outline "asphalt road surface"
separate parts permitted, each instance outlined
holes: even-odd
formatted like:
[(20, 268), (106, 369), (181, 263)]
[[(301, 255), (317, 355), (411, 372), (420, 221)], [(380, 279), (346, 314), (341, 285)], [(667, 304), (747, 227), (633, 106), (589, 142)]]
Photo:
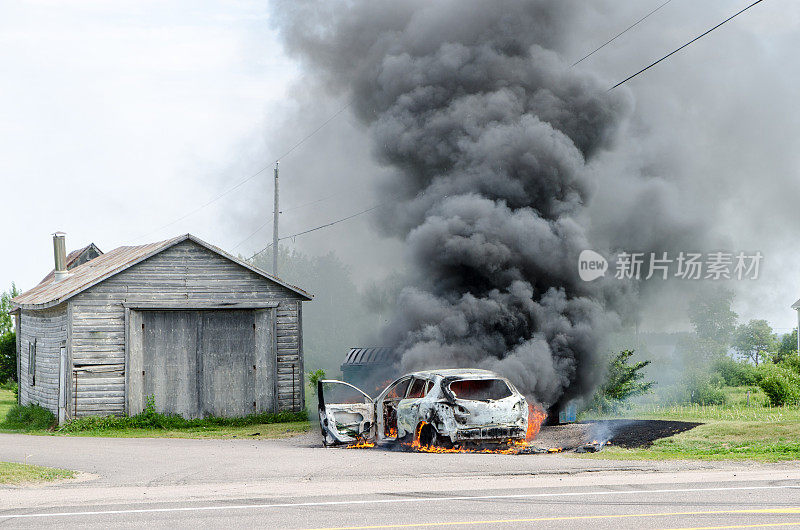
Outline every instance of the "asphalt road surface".
[(770, 464), (718, 462), (660, 462), (589, 460), (563, 455), (432, 454), (369, 450), (323, 449), (313, 435), (284, 440), (208, 440), (39, 437), (0, 434), (0, 460), (74, 469), (82, 473), (77, 480), (42, 486), (0, 487), (0, 525), (7, 527), (72, 527), (95, 528), (124, 527), (185, 528), (539, 528), (776, 528), (800, 526), (800, 466), (796, 463)]

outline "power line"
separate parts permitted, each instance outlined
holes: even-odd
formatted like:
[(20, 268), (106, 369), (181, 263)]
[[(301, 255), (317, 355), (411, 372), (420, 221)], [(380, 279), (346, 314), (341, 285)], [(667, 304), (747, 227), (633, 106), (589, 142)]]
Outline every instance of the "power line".
[(357, 186), (352, 186), (333, 194), (308, 202), (280, 210), (281, 214), (286, 212), (291, 211), (302, 208), (322, 202), (326, 201), (345, 194)]
[(318, 132), (348, 108), (354, 103), (354, 99), (350, 99), (348, 102), (313, 131), (295, 144), (286, 152), (275, 160), (269, 167), (271, 167), (274, 163), (279, 161), (294, 151), (298, 147), (304, 143)]
[(251, 238), (259, 232), (265, 227), (274, 221), (270, 219), (258, 227), (258, 228), (245, 238), (231, 248), (231, 252), (240, 246)]
[(695, 42), (744, 12), (765, 0), (758, 0), (736, 13), (700, 35), (668, 54), (630, 76), (608, 89), (610, 91), (616, 88), (639, 75)]
[(203, 209), (212, 204), (226, 195), (237, 189), (263, 172), (271, 167), (271, 165), (262, 168), (248, 177), (244, 179), (232, 187), (216, 196), (212, 199), (200, 206), (180, 217), (162, 226), (144, 234), (134, 239), (134, 241), (141, 239), (160, 231), (173, 225), (193, 215)]
[(254, 173), (243, 179), (233, 186), (205, 203), (180, 217), (162, 226), (140, 236), (133, 240), (138, 240), (169, 227), (191, 216), (239, 188), (265, 171), (273, 167), (273, 165), (287, 156), (312, 137), (353, 104), (354, 100), (350, 99), (347, 103), (328, 118), (319, 126), (300, 140), (294, 144), (285, 152), (268, 165), (266, 165)]
[[(319, 230), (323, 228), (329, 227), (356, 217), (377, 209), (387, 204), (387, 201), (367, 209), (337, 220), (287, 236), (280, 237), (278, 241), (289, 239)], [(258, 251), (247, 259), (251, 260), (274, 245), (271, 243), (265, 247)]]
[[(281, 214), (290, 211), (326, 201), (344, 194), (356, 186), (354, 186), (328, 196), (312, 201), (281, 210), (278, 212)], [(231, 248), (232, 251), (239, 247), (255, 235), (273, 221), (269, 220), (261, 225), (249, 235)]]
[(628, 27), (586, 55), (575, 62), (571, 66), (573, 67), (580, 63), (608, 45), (627, 32), (670, 3), (673, 0), (668, 0), (663, 3)]

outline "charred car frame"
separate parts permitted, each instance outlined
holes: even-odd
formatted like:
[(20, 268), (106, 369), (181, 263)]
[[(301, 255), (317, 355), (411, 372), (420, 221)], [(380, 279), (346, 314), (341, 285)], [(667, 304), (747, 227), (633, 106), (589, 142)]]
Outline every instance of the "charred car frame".
[(445, 369), (416, 372), (405, 375), (390, 384), (374, 398), (349, 383), (333, 380), (318, 381), (319, 417), (324, 446), (363, 442), (384, 443), (395, 442), (409, 443), (418, 440), (422, 445), (457, 446), (473, 443), (485, 444), (524, 440), (526, 435), (529, 410), (526, 400), (506, 378), (486, 370)]

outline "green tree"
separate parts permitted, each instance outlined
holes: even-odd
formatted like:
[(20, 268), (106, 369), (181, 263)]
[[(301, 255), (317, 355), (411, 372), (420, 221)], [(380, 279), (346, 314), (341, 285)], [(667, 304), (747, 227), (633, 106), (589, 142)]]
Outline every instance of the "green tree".
[(734, 294), (732, 290), (714, 286), (703, 288), (693, 300), (688, 311), (688, 316), (695, 332), (695, 348), (699, 354), (707, 360), (718, 358), (726, 354), (736, 327), (736, 323), (738, 316), (731, 308), (733, 302)]
[(783, 335), (774, 357), (774, 362), (779, 363), (791, 356), (797, 356), (797, 335), (798, 331), (796, 327), (791, 333)]
[(14, 328), (13, 319), (10, 314), (11, 308), (11, 299), (19, 295), (19, 291), (17, 290), (16, 286), (12, 281), (11, 290), (4, 292), (0, 296), (0, 336), (12, 331)]
[(20, 294), (13, 282), (11, 289), (5, 292), (0, 295), (0, 382), (4, 382), (8, 380), (16, 380), (16, 336), (14, 330), (13, 318), (10, 314), (11, 308), (11, 299)]
[(627, 349), (619, 352), (611, 357), (608, 364), (605, 383), (596, 391), (593, 401), (592, 408), (604, 411), (614, 410), (627, 399), (649, 392), (654, 384), (654, 381), (644, 381), (644, 368), (651, 364), (649, 360), (630, 363), (631, 358), (634, 354), (634, 350)]
[(629, 364), (630, 358), (634, 355), (634, 350), (622, 350), (610, 359), (606, 383), (602, 387), (603, 393), (611, 399), (620, 400), (624, 400), (630, 397), (641, 395), (649, 391), (654, 383), (651, 381), (647, 382), (641, 381), (644, 377), (642, 370), (652, 362), (648, 360)]
[(777, 348), (777, 339), (772, 329), (766, 320), (756, 320), (754, 319), (745, 324), (739, 325), (736, 329), (733, 342), (734, 349), (741, 355), (753, 361), (757, 367), (764, 356), (774, 353)]
[(0, 383), (8, 381), (17, 381), (16, 368), (16, 336), (15, 332), (11, 331), (4, 334), (0, 335)]

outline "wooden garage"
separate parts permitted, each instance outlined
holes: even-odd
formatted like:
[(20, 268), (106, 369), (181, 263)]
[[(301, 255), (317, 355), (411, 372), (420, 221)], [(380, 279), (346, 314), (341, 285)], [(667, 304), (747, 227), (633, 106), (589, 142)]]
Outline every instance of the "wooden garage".
[(56, 270), (38, 285), (14, 299), (18, 341), (19, 403), (38, 403), (58, 414), (60, 422), (73, 417), (97, 414), (137, 414), (151, 396), (158, 411), (181, 414), (186, 417), (233, 416), (280, 410), (301, 410), (304, 406), (302, 341), (302, 302), (312, 299), (309, 294), (188, 234), (153, 244), (118, 248), (67, 269), (62, 234), (54, 240)]

